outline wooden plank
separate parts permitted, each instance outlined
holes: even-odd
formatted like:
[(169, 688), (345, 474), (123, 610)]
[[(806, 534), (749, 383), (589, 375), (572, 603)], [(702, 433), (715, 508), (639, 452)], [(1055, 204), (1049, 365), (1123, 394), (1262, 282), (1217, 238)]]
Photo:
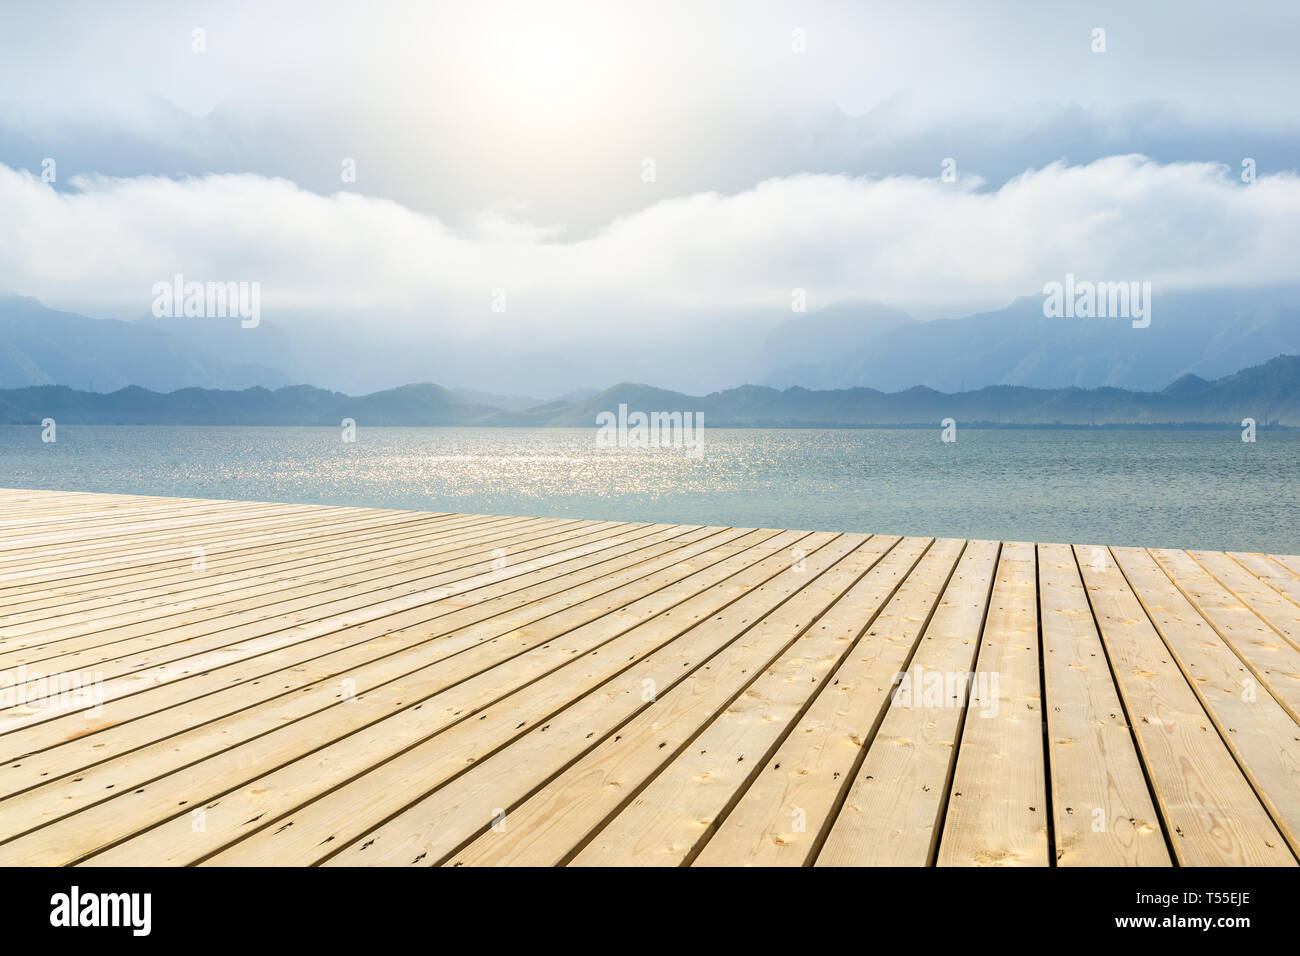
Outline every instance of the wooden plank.
[(1239, 767), (1120, 569), (1105, 548), (1076, 547), (1076, 556), (1125, 709), (1133, 716), (1130, 723), (1178, 864), (1186, 865), (1296, 865), (1294, 857)]
[(1271, 554), (1270, 557), (1275, 561), (1284, 566), (1294, 574), (1300, 575), (1300, 556), (1294, 555), (1285, 555)]
[[(1269, 693), (1256, 687), (1250, 670), (1189, 602), (1148, 552), (1137, 548), (1113, 548), (1113, 552), (1126, 578), (1184, 676), (1276, 825), (1294, 851), (1300, 851), (1300, 727)], [(1235, 637), (1245, 644), (1245, 635), (1239, 631)]]
[(482, 522), (452, 522), (433, 529), (413, 527), (373, 545), (368, 552), (334, 547), (302, 560), (286, 574), (276, 574), (267, 568), (273, 556), (264, 552), (256, 578), (251, 581), (247, 575), (202, 581), (188, 591), (173, 585), (145, 598), (124, 595), (113, 605), (99, 610), (69, 605), (30, 621), (5, 620), (0, 626), (4, 646), (33, 648), (88, 634), (106, 634), (105, 645), (113, 638), (131, 636), (119, 633), (118, 629), (185, 614), (185, 623), (193, 623), (197, 618), (188, 612), (241, 605), (256, 606), (253, 600), (265, 594), (291, 591), (293, 582), (320, 587), (336, 581), (364, 580), (363, 572), (384, 566), (384, 557), (390, 557), (390, 568), (402, 567), (405, 560), (449, 552), (494, 536), (515, 535), (534, 526), (515, 518)]
[[(204, 529), (219, 525), (257, 521), (276, 524), (326, 517), (334, 511), (311, 505), (216, 502), (197, 502), (136, 514), (119, 511), (78, 519), (73, 516), (48, 518), (42, 515), (23, 520), (27, 527), (0, 528), (0, 561), (9, 566), (21, 557), (21, 552), (50, 556), (86, 551), (90, 545), (126, 541), (135, 546), (192, 528)], [(400, 517), (412, 514), (379, 509), (339, 508), (335, 517), (344, 521), (367, 517)], [(422, 515), (447, 517), (445, 513), (421, 511)]]
[[(485, 560), (444, 571), (397, 597), (372, 596), (372, 604), (362, 600), (341, 611), (312, 620), (268, 625), (264, 622), (190, 639), (180, 652), (156, 660), (148, 655), (125, 662), (140, 669), (105, 681), (98, 694), (105, 704), (138, 692), (148, 685), (185, 679), (193, 675), (361, 625), (375, 624), (379, 635), (390, 629), (425, 622), (516, 589), (516, 580), (551, 567), (560, 572), (590, 557), (620, 546), (627, 536), (656, 531), (652, 525), (629, 533), (626, 526), (614, 526), (580, 539), (562, 539), (544, 547), (515, 555), (515, 563), (501, 570)], [(23, 709), (0, 710), (0, 734), (54, 718), (80, 708), (71, 703), (38, 701)]]
[[(412, 533), (427, 532), (446, 520), (443, 516), (427, 519), (375, 525), (353, 524), (340, 534), (328, 520), (302, 530), (297, 540), (287, 539), (275, 547), (261, 547), (244, 556), (210, 555), (204, 548), (202, 565), (196, 568), (194, 552), (183, 566), (160, 570), (131, 579), (118, 579), (109, 587), (100, 586), (92, 590), (67, 588), (52, 596), (9, 605), (0, 614), (0, 628), (6, 629), (31, 624), (43, 625), (46, 630), (57, 627), (67, 618), (76, 614), (79, 620), (100, 619), (136, 608), (176, 606), (179, 600), (219, 594), (249, 587), (249, 571), (254, 571), (256, 580), (292, 580), (295, 573), (382, 552), (394, 543), (409, 539)], [(336, 535), (321, 535), (321, 530), (334, 531)]]
[(1294, 649), (1300, 650), (1300, 606), (1260, 579), (1241, 564), (1222, 552), (1197, 550), (1187, 552), (1198, 564), (1251, 611), (1270, 626)]
[(63, 658), (65, 666), (85, 667), (168, 642), (151, 636), (164, 632), (173, 637), (205, 633), (199, 626), (208, 621), (218, 621), (224, 630), (241, 623), (310, 610), (355, 594), (364, 594), (408, 580), (418, 580), (417, 576), (502, 549), (517, 550), (521, 544), (545, 543), (559, 535), (574, 537), (568, 525), (493, 522), (458, 526), (434, 532), (412, 532), (410, 538), (391, 544), (384, 555), (366, 560), (347, 561), (334, 572), (307, 573), (296, 585), (282, 580), (247, 587), (221, 601), (154, 605), (108, 618), (76, 615), (45, 630), (29, 626), (4, 627), (0, 641), (0, 667)]
[(1050, 865), (1047, 826), (1049, 816), (1044, 761), (1043, 719), (1039, 658), (1036, 552), (1032, 543), (1004, 543), (974, 673), (938, 852), (937, 865), (1044, 866)]
[(890, 702), (890, 706), (814, 864), (818, 866), (867, 865), (928, 865), (933, 861), (968, 691), (964, 679), (973, 667), (998, 562), (999, 543), (975, 541), (968, 546), (920, 642), (909, 667)]
[(306, 514), (311, 506), (275, 506), (248, 504), (236, 507), (220, 502), (169, 502), (111, 510), (79, 510), (67, 512), (42, 508), (20, 516), (7, 510), (0, 522), (0, 560), (13, 561), (20, 549), (35, 553), (61, 553), (63, 545), (84, 543), (95, 538), (120, 537), (153, 529), (163, 529), (202, 517), (260, 514)]
[(150, 534), (137, 534), (128, 526), (110, 536), (102, 535), (93, 540), (54, 547), (39, 547), (16, 544), (13, 551), (0, 558), (0, 590), (7, 599), (20, 596), (42, 587), (57, 586), (57, 582), (91, 573), (96, 569), (143, 559), (151, 555), (172, 551), (179, 546), (202, 540), (215, 531), (254, 530), (278, 523), (277, 519), (293, 520), (302, 514), (297, 508), (277, 511), (248, 511), (232, 515), (219, 513), (202, 520), (177, 521), (176, 526)]
[[(156, 630), (147, 622), (139, 629), (143, 634), (114, 641), (112, 631), (24, 648), (22, 638), (14, 639), (17, 648), (0, 653), (0, 666), (40, 664), (46, 670), (96, 669), (107, 680), (162, 662), (183, 660), (198, 653), (295, 627), (323, 625), (347, 614), (366, 613), (398, 601), (425, 603), (449, 597), (448, 587), (458, 592), (470, 589), (467, 581), (506, 580), (540, 556), (560, 556), (559, 560), (579, 548), (596, 550), (619, 543), (630, 533), (641, 535), (657, 531), (654, 525), (628, 532), (622, 525), (570, 528), (564, 526), (531, 528), (512, 536), (509, 531), (477, 540), (452, 541), (429, 550), (430, 562), (387, 575), (381, 573), (314, 592), (308, 585), (297, 598), (292, 590), (276, 596), (286, 598), (270, 604), (254, 602), (248, 607), (193, 614), (194, 622)], [(503, 549), (515, 563), (494, 571), (495, 550)]]
[[(577, 675), (597, 679), (610, 668), (625, 667), (747, 593), (753, 586), (788, 563), (787, 549), (806, 535), (784, 532), (699, 576), (686, 588), (705, 587), (682, 603), (680, 593), (652, 595), (646, 601), (653, 616), (634, 605), (469, 679), (456, 664), (434, 664), (367, 690), (358, 679), (356, 696), (327, 708), (160, 778), (149, 762), (174, 766), (177, 747), (189, 743), (202, 749), (222, 740), (222, 721), (108, 764), (93, 783), (91, 770), (72, 786), (60, 783), (53, 813), (59, 814), (74, 794), (95, 802), (87, 809), (0, 846), (0, 859), (74, 859), (162, 822), (179, 820), (188, 833), (188, 807), (203, 806), (209, 821), (208, 831), (176, 843), (165, 825), (149, 832), (179, 856), (204, 853), (255, 827), (260, 810), (244, 813), (243, 804), (296, 805), (291, 787), (231, 789), (313, 753), (310, 763), (295, 765), (307, 794), (330, 788), (332, 766), (347, 779), (355, 765), (369, 766), (427, 736), (485, 713), (491, 704), (528, 685), (527, 703), (540, 707), (569, 693), (566, 681)], [(147, 786), (113, 785), (118, 794), (104, 803), (105, 782), (115, 778), (155, 782)], [(49, 815), (50, 800), (37, 796), (31, 810)], [(147, 841), (133, 846), (147, 858), (158, 848)], [(494, 710), (509, 721), (512, 708), (508, 703)], [(327, 764), (322, 753), (328, 744), (337, 761)], [(563, 669), (565, 673), (543, 685), (542, 680)], [(824, 543), (832, 535), (819, 535), (814, 540)]]
[(1262, 582), (1300, 607), (1300, 576), (1265, 555), (1236, 552), (1231, 552), (1227, 555), (1252, 573)]
[(385, 660), (401, 664), (412, 651), (421, 655), (408, 669), (473, 651), (471, 674), (520, 654), (568, 630), (597, 619), (625, 603), (645, 597), (768, 538), (776, 533), (704, 528), (644, 548), (630, 543), (621, 555), (586, 566), (551, 567), (537, 573), (538, 582), (419, 624), (398, 628), (357, 627), (182, 680), (152, 687), (116, 702), (110, 715), (91, 720), (82, 714), (70, 714), (0, 738), (10, 762), (0, 770), (5, 791), (17, 792), (78, 770), (87, 763), (84, 746), (91, 733), (95, 763), (276, 698), (308, 693), (308, 688), (349, 679), (362, 689), (367, 685), (366, 668)]
[(1120, 701), (1072, 549), (1067, 545), (1039, 545), (1039, 564), (1043, 663), (1056, 860), (1057, 866), (1169, 866), (1171, 860), (1126, 716)]
[[(1273, 696), (1296, 722), (1300, 724), (1300, 652), (1237, 596), (1227, 589), (1184, 551), (1167, 549), (1151, 549), (1150, 553), (1185, 598), (1249, 670), (1265, 691)], [(1285, 603), (1278, 595), (1278, 604)]]
[(79, 525), (69, 530), (49, 531), (38, 525), (26, 534), (10, 534), (0, 539), (0, 580), (13, 581), (23, 577), (10, 570), (14, 565), (23, 565), (33, 554), (62, 558), (120, 547), (127, 549), (141, 548), (183, 533), (238, 522), (255, 522), (274, 517), (298, 515), (305, 512), (309, 506), (248, 505), (233, 511), (224, 507), (197, 507), (158, 517), (142, 516), (129, 520), (117, 520), (101, 525)]
[[(802, 573), (792, 569), (774, 582), (764, 603), (744, 598), (732, 611), (759, 617), (742, 634), (670, 685), (655, 685), (651, 701), (630, 700), (639, 716), (620, 724), (605, 701), (612, 693), (607, 686), (587, 695), (471, 768), (470, 774), (489, 764), (513, 767), (516, 779), (536, 780), (538, 774), (557, 771), (617, 729), (618, 738), (628, 740), (642, 714), (666, 701), (689, 698), (691, 703), (716, 710), (728, 688), (748, 681), (779, 648), (793, 642), (827, 602), (889, 549), (891, 541), (861, 543), (861, 536), (843, 536), (804, 558)], [(461, 792), (467, 773), (446, 782), (436, 770), (439, 758), (418, 748), (379, 770), (382, 779), (364, 778), (293, 814), (294, 834), (270, 828), (228, 851), (214, 862), (250, 861), (258, 853), (316, 862), (325, 853), (308, 836), (323, 832), (344, 846), (352, 837), (367, 844), (367, 864), (431, 862), (429, 850), (419, 847), (432, 806), (421, 799), (379, 831), (365, 832), (389, 810), (399, 811), (423, 792), (436, 801), (444, 791)], [(483, 805), (474, 799), (463, 840), (486, 818)], [(791, 587), (789, 597), (765, 615), (762, 607)], [(649, 660), (628, 673), (643, 682)], [(441, 836), (454, 840), (449, 828)], [(440, 751), (446, 743), (430, 743)]]
[[(803, 865), (811, 860), (852, 777), (866, 742), (870, 742), (884, 715), (896, 676), (905, 669), (966, 544), (962, 540), (940, 539), (931, 546), (841, 664), (831, 673), (825, 690), (805, 712), (696, 857), (694, 865)], [(479, 851), (489, 838), (481, 838)]]
[[(458, 724), (286, 816), (282, 816), (212, 859), (216, 865), (241, 865), (268, 859), (313, 862), (361, 837), (378, 822), (429, 791), (443, 785), (529, 732), (542, 735), (558, 750), (591, 737), (597, 740), (646, 705), (647, 682), (661, 694), (701, 676), (730, 674), (735, 657), (747, 659), (764, 636), (759, 623), (769, 611), (797, 602), (801, 587), (855, 548), (863, 536), (843, 535), (829, 541), (811, 536), (802, 571), (795, 570), (787, 553), (775, 554), (759, 563), (761, 583), (743, 588), (738, 600), (668, 642), (658, 641), (653, 651), (628, 662), (626, 652), (609, 651), (615, 669), (604, 667), (596, 674), (584, 674), (581, 668), (563, 668), (484, 711), (477, 719)], [(295, 790), (308, 780), (299, 766), (288, 789)]]
[[(268, 551), (274, 547), (291, 556), (302, 548), (302, 542), (336, 544), (357, 531), (400, 526), (422, 521), (422, 516), (408, 515), (394, 518), (387, 517), (332, 521), (321, 516), (273, 525), (247, 537), (232, 538), (222, 533), (211, 535), (202, 544), (207, 568), (211, 570), (236, 571), (265, 563)], [(63, 602), (72, 603), (77, 599), (113, 597), (119, 593), (130, 594), (142, 586), (150, 586), (181, 574), (192, 575), (193, 549), (186, 551), (178, 548), (159, 566), (148, 562), (126, 565), (45, 587), (35, 586), (22, 593), (7, 592), (0, 620), (9, 620), (11, 615), (62, 606)], [(435, 520), (450, 516), (430, 515)]]
[(131, 547), (96, 548), (81, 555), (70, 555), (67, 560), (60, 563), (14, 570), (14, 565), (0, 573), (0, 587), (7, 602), (28, 595), (48, 593), (52, 589), (75, 585), (92, 576), (109, 572), (118, 572), (176, 561), (180, 558), (191, 559), (193, 547), (211, 548), (223, 544), (222, 539), (240, 533), (245, 541), (264, 537), (269, 523), (254, 518), (215, 525), (211, 527), (194, 527)]
[[(1278, 555), (918, 539), (12, 489), (0, 489), (0, 839), (0, 864), (560, 864), (825, 865), (871, 863), (1122, 865), (1296, 864), (1300, 839), (1300, 558)], [(36, 670), (98, 675), (96, 710), (45, 682)], [(941, 699), (926, 701), (926, 672), (940, 676)], [(206, 573), (193, 573), (191, 545), (205, 548)]]
[[(872, 538), (756, 625), (744, 644), (733, 645), (690, 678), (658, 696), (634, 718), (594, 743), (578, 724), (562, 739), (536, 733), (524, 738), (353, 843), (331, 865), (405, 863), (422, 854), (426, 863), (437, 863), (485, 829), (484, 853), (475, 863), (555, 864), (566, 861), (596, 829), (635, 799), (657, 800), (649, 793), (669, 779), (718, 784), (714, 791), (731, 792), (741, 785), (694, 765), (707, 760), (710, 767), (749, 776), (749, 765), (763, 766), (756, 758), (798, 714), (926, 548), (928, 539)], [(489, 830), (484, 808), (507, 808), (504, 829)], [(712, 793), (690, 810), (692, 829), (702, 818)], [(740, 740), (738, 749), (722, 742)]]

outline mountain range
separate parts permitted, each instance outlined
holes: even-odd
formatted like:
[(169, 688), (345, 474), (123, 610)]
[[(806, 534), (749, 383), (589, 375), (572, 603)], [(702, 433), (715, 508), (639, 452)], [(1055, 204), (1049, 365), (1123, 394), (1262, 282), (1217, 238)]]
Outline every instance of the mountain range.
[[(1187, 373), (1212, 380), (1281, 354), (1300, 353), (1300, 294), (1290, 287), (1154, 295), (1151, 326), (1135, 329), (1128, 318), (1045, 318), (1042, 296), (1025, 296), (1002, 309), (955, 318), (918, 322), (902, 312), (871, 302), (844, 304), (791, 319), (768, 334), (764, 367), (750, 379), (778, 386), (800, 385), (820, 389), (866, 386), (892, 392), (919, 385), (951, 393), (984, 385), (1017, 385), (1044, 388), (1111, 386), (1152, 391)], [(795, 356), (795, 361), (782, 363), (775, 356)]]
[(1045, 389), (1114, 387), (1150, 393), (1189, 373), (1211, 381), (1282, 354), (1300, 354), (1300, 285), (1153, 294), (1151, 326), (1134, 329), (1126, 318), (1074, 319), (1044, 317), (1041, 296), (1028, 296), (994, 311), (922, 321), (902, 310), (870, 301), (843, 302), (806, 314), (737, 312), (701, 318), (699, 329), (684, 336), (655, 331), (653, 317), (612, 317), (600, 341), (565, 342), (520, 330), (469, 340), (435, 332), (436, 323), (408, 322), (396, 339), (368, 316), (345, 321), (267, 316), (256, 329), (241, 329), (238, 319), (97, 319), (47, 308), (35, 299), (0, 295), (0, 389), (56, 383), (87, 391), (111, 392), (132, 384), (163, 393), (189, 387), (236, 390), (306, 383), (355, 395), (387, 390), (415, 381), (441, 381), (462, 401), (519, 413), (556, 397), (568, 402), (619, 381), (650, 381), (683, 393), (705, 394), (744, 383), (825, 391), (864, 388), (893, 393), (917, 386), (950, 393), (998, 385)]
[(525, 409), (506, 409), (482, 400), (470, 400), (434, 384), (415, 384), (355, 397), (309, 386), (231, 390), (187, 388), (161, 394), (135, 385), (106, 394), (75, 390), (62, 385), (0, 390), (0, 423), (34, 425), (49, 417), (61, 424), (211, 425), (339, 425), (345, 417), (364, 425), (501, 425), (594, 427), (598, 414), (626, 405), (630, 411), (698, 413), (705, 426), (936, 426), (947, 417), (964, 424), (1000, 424), (1024, 426), (1080, 426), (1202, 424), (1239, 427), (1245, 417), (1261, 425), (1300, 426), (1300, 355), (1285, 355), (1213, 380), (1187, 373), (1157, 392), (1110, 387), (1042, 389), (1019, 386), (994, 386), (948, 394), (921, 385), (892, 393), (866, 388), (823, 390), (745, 386), (697, 396), (626, 382), (590, 396), (553, 401)]
[[(210, 346), (218, 329), (193, 322), (183, 327), (184, 334), (174, 334), (147, 323), (100, 319), (48, 309), (35, 299), (17, 296), (0, 296), (0, 387), (51, 384), (73, 385), (92, 391), (111, 391), (135, 384), (165, 391), (191, 386), (218, 388), (276, 387), (290, 382), (283, 372), (257, 361), (251, 354), (242, 358)], [(266, 349), (265, 337), (258, 345)]]

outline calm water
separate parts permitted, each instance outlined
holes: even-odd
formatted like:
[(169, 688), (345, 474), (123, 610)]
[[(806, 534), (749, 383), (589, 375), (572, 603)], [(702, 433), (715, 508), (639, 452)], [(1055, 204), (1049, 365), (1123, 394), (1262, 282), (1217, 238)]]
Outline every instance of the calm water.
[(935, 430), (707, 430), (703, 455), (693, 459), (680, 450), (596, 448), (593, 429), (360, 428), (355, 444), (341, 443), (338, 429), (286, 427), (60, 427), (55, 444), (42, 444), (38, 427), (0, 426), (0, 486), (373, 506), (467, 512), (1139, 545), (1299, 552), (1300, 433), (1260, 432), (1256, 444), (1242, 443), (1238, 431), (1030, 431), (962, 429), (956, 444), (943, 444)]

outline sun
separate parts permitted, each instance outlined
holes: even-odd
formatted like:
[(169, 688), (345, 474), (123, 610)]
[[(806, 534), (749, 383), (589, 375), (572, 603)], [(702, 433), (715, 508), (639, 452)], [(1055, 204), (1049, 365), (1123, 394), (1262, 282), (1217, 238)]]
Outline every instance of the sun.
[(577, 118), (600, 94), (607, 63), (602, 45), (589, 24), (580, 17), (534, 11), (532, 15), (520, 21), (499, 25), (492, 40), (488, 78), (501, 98), (532, 113), (533, 117), (554, 119)]

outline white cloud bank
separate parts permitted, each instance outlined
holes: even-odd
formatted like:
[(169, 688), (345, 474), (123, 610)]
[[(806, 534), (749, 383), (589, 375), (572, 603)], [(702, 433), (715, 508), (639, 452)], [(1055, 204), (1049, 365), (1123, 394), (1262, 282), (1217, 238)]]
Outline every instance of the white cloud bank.
[[(263, 316), (275, 321), (275, 313), (364, 314), (382, 330), (384, 320), (449, 333), (528, 328), (566, 338), (600, 328), (621, 315), (655, 313), (657, 333), (722, 312), (751, 311), (789, 315), (792, 288), (807, 289), (810, 310), (855, 297), (955, 312), (977, 305), (999, 306), (1069, 272), (1087, 280), (1149, 280), (1159, 288), (1193, 288), (1295, 281), (1300, 252), (1300, 177), (1284, 172), (1243, 184), (1238, 171), (1206, 163), (1159, 164), (1138, 156), (1115, 156), (1083, 166), (1054, 165), (1025, 173), (995, 191), (981, 191), (978, 181), (802, 175), (769, 180), (735, 196), (706, 193), (662, 202), (613, 222), (590, 238), (566, 243), (546, 224), (509, 223), (519, 210), (485, 212), (487, 227), (466, 234), (393, 202), (347, 193), (319, 196), (286, 181), (245, 174), (193, 178), (76, 179), (61, 193), (28, 172), (0, 165), (0, 287), (66, 308), (133, 318), (148, 315), (154, 283), (182, 272), (189, 281), (260, 281)], [(507, 292), (508, 316), (490, 311), (494, 289)]]

